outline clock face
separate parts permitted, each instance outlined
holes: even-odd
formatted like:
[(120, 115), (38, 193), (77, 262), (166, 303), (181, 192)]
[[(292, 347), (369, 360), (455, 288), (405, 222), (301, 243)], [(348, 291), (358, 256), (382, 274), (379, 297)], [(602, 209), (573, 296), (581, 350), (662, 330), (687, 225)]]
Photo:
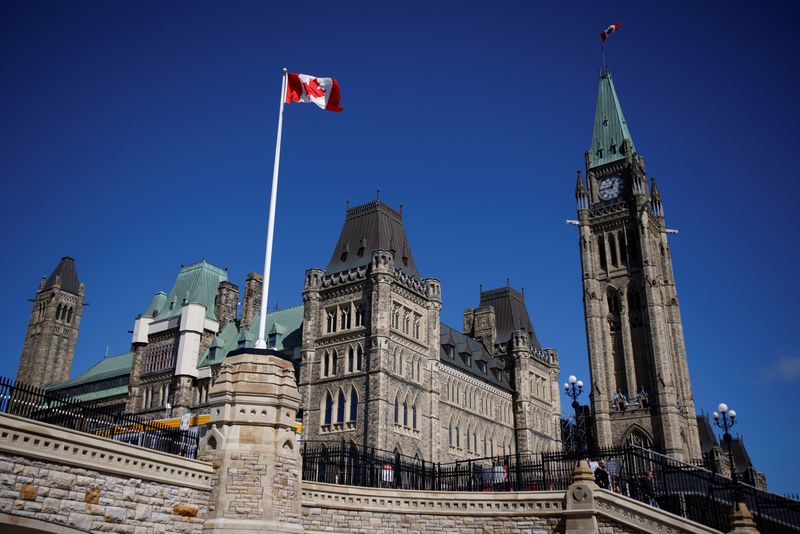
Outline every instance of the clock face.
[(623, 185), (623, 181), (621, 177), (616, 175), (604, 178), (599, 185), (599, 197), (604, 200), (609, 200), (617, 198), (622, 193)]

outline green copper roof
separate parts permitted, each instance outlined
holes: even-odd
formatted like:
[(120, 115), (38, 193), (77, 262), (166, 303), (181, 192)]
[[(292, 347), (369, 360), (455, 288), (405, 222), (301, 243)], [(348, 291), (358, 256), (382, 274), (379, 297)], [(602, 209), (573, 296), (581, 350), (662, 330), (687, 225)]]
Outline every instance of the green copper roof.
[(128, 386), (126, 385), (115, 387), (81, 394), (69, 397), (73, 400), (81, 402), (91, 401), (123, 395), (128, 395)]
[(181, 267), (178, 276), (172, 289), (169, 294), (165, 296), (161, 293), (157, 293), (145, 312), (146, 316), (153, 317), (158, 320), (179, 316), (183, 305), (192, 303), (203, 304), (206, 308), (206, 317), (216, 320), (215, 309), (215, 300), (219, 283), (227, 280), (227, 271), (204, 261)]
[[(228, 353), (242, 346), (246, 348), (253, 347), (258, 337), (260, 314), (255, 317), (249, 329), (239, 331), (234, 324), (230, 323), (216, 336), (209, 349), (203, 354), (199, 360), (198, 368), (220, 364)], [(302, 325), (304, 317), (304, 306), (300, 305), (268, 314), (265, 328), (266, 336), (275, 335), (275, 350), (286, 350), (300, 346)]]
[(590, 151), (592, 155), (591, 168), (626, 158), (621, 149), (624, 138), (631, 142), (631, 148), (635, 151), (632, 138), (623, 114), (620, 103), (615, 90), (610, 71), (606, 70), (600, 74), (599, 87)]
[(51, 385), (47, 389), (51, 390), (60, 389), (73, 386), (84, 383), (97, 381), (118, 376), (129, 374), (131, 369), (133, 353), (130, 352), (105, 358), (71, 380)]

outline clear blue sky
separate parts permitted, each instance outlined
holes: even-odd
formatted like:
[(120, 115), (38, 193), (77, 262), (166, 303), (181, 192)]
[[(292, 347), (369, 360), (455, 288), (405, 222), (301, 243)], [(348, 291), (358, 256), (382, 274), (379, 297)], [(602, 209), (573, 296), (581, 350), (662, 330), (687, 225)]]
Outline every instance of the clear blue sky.
[(3, 207), (0, 213), (4, 305), (0, 309), (0, 331), (8, 347), (0, 374), (14, 376), (35, 288), (64, 255), (74, 255), (90, 306), (85, 309), (72, 374), (100, 359), (108, 342), (112, 353), (126, 352), (134, 319), (158, 289), (168, 291), (180, 265), (204, 259), (229, 268), (231, 279), (242, 286), (247, 272), (261, 270), (281, 69), (339, 78), (345, 111), (336, 115), (309, 105), (291, 105), (286, 112), (271, 304), (300, 305), (304, 269), (326, 266), (343, 222), (345, 203), (370, 201), (380, 186), (385, 202), (403, 205), (407, 231), (420, 272), (443, 281), (444, 321), (459, 328), (464, 307), (477, 305), (479, 285), (524, 287), (539, 339), (559, 350), (563, 375), (588, 376), (576, 229), (563, 221), (575, 216), (573, 185), (590, 141), (599, 66), (599, 31), (619, 19), (623, 28), (608, 42), (607, 57), (635, 143), (663, 192), (668, 225), (681, 231), (671, 241), (697, 409), (710, 411), (722, 400), (739, 411), (739, 426), (754, 461), (777, 491), (797, 491), (800, 468), (794, 455), (799, 437), (795, 388), (800, 384), (800, 344), (796, 327), (798, 238), (794, 176), (799, 139), (797, 3), (613, 2), (362, 3), (192, 2), (4, 2), (0, 6), (0, 157)]

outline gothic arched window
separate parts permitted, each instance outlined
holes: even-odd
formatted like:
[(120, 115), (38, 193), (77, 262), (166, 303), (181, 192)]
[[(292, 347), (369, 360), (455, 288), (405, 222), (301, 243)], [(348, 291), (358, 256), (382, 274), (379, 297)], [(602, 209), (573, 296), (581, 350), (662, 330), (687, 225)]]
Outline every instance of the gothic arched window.
[(617, 254), (616, 241), (614, 233), (609, 233), (608, 240), (611, 258), (611, 264), (616, 267), (618, 264), (618, 258)]
[(353, 372), (355, 367), (355, 356), (353, 347), (351, 346), (348, 350), (348, 372)]
[(361, 371), (363, 368), (363, 350), (361, 346), (359, 345), (356, 350), (357, 360), (357, 370)]
[(333, 407), (333, 400), (330, 391), (326, 393), (324, 413), (323, 424), (330, 425), (332, 421)]
[(345, 401), (346, 403), (344, 392), (341, 390), (339, 390), (337, 401), (337, 423), (343, 423), (345, 419)]
[(332, 356), (331, 373), (334, 377), (337, 373), (338, 359), (338, 354), (336, 350), (334, 349), (332, 352)]
[(394, 402), (394, 422), (395, 424), (399, 424), (399, 401), (396, 395)]
[(358, 406), (358, 395), (356, 389), (352, 387), (350, 394), (350, 401), (349, 420), (354, 422), (357, 420)]
[(323, 355), (322, 370), (322, 377), (326, 377), (330, 376), (330, 356), (329, 354), (326, 350)]

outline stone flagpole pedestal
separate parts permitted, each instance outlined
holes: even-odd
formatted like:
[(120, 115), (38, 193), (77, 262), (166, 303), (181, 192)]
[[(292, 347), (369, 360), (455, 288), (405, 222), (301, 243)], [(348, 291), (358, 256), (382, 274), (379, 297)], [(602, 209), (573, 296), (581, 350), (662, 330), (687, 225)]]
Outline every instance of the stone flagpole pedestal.
[(214, 470), (212, 482), (213, 491), (208, 518), (204, 526), (204, 533), (258, 532), (263, 533), (302, 533), (300, 489), (301, 477), (301, 458), (295, 435), (295, 418), (300, 402), (293, 366), (281, 354), (270, 350), (244, 349), (228, 355), (209, 394), (211, 426), (201, 445), (199, 458), (212, 463)]

